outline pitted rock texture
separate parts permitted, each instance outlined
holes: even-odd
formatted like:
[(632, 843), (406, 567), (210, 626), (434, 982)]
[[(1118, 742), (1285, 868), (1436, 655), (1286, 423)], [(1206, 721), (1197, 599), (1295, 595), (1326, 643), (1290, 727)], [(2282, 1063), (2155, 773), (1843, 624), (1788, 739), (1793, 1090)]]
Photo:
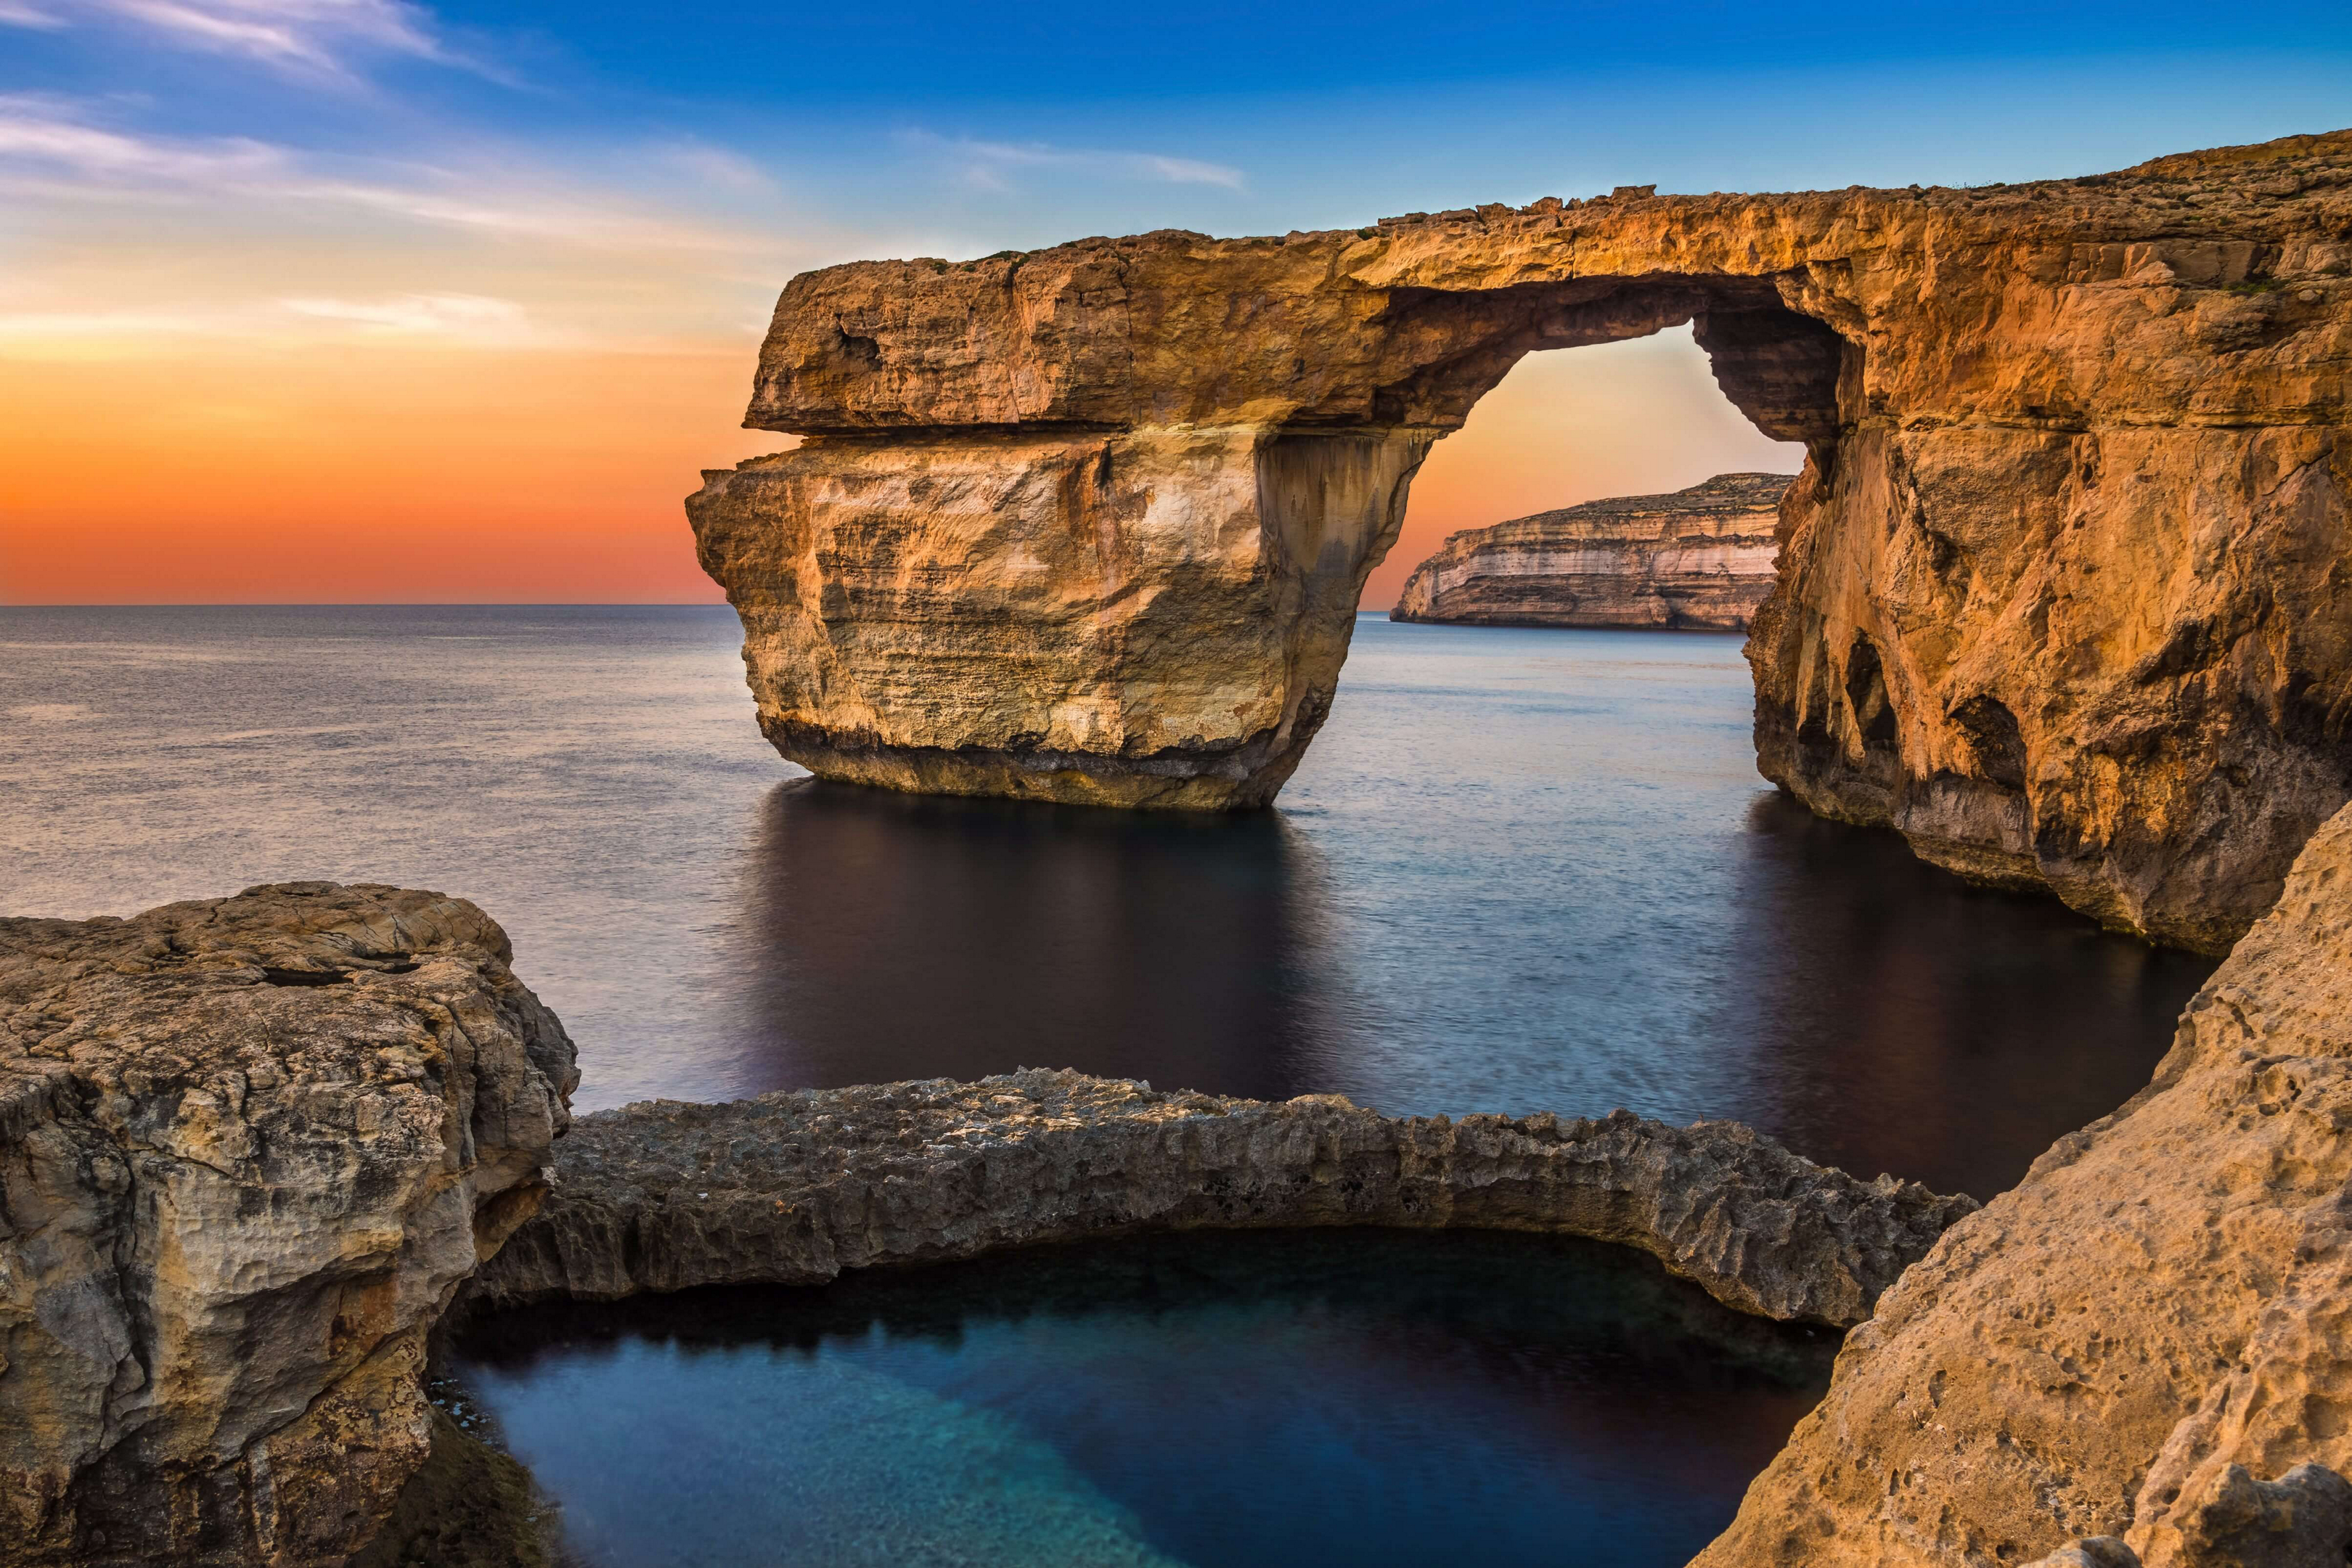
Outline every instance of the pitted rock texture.
[(971, 1083), (934, 1080), (773, 1095), (715, 1105), (656, 1100), (581, 1118), (560, 1152), (555, 1194), (476, 1279), (475, 1299), (492, 1308), (552, 1298), (603, 1300), (719, 1283), (820, 1284), (847, 1268), (968, 1258), (993, 1248), (1148, 1230), (1331, 1226), (1454, 1226), (1571, 1234), (1640, 1247), (1731, 1307), (1767, 1317), (1845, 1326), (1867, 1315), (1877, 1295), (1974, 1201), (1884, 1176), (1869, 1184), (1804, 1160), (1737, 1122), (1702, 1122), (1679, 1130), (1620, 1112), (1600, 1121), (1533, 1118), (1390, 1119), (1331, 1095), (1273, 1103), (1171, 1091), (1066, 1071), (1027, 1070)]
[(2352, 132), (2160, 159), (2123, 173), (2008, 187), (1557, 200), (1385, 220), (1359, 229), (1223, 241), (1171, 231), (988, 258), (859, 263), (802, 275), (784, 289), (762, 353), (747, 424), (807, 436), (799, 449), (713, 474), (688, 505), (704, 563), (740, 613), (761, 726), (783, 753), (824, 775), (900, 788), (1211, 809), (1271, 799), (1333, 702), (1362, 582), (1394, 540), (1414, 468), (1522, 354), (1693, 325), (1728, 397), (1763, 430), (1811, 454), (1780, 512), (1780, 576), (1750, 636), (1761, 769), (1822, 814), (1898, 828), (1936, 862), (1989, 882), (2043, 886), (2109, 924), (2219, 953), (2273, 901), (2294, 850), (2352, 792)]
[[(2176, 1509), (2184, 1525), (2170, 1559), (2183, 1568), (2333, 1568), (2352, 1559), (2352, 1483), (2325, 1467), (2307, 1463), (2270, 1483), (2232, 1464), (2212, 1479), (2209, 1491), (2189, 1510)], [(2145, 1568), (2142, 1560), (2128, 1543), (2113, 1536), (2078, 1541), (2037, 1562), (2032, 1568)]]
[(1791, 479), (1787, 474), (1723, 474), (1675, 493), (1605, 499), (1455, 533), (1412, 572), (1390, 616), (1393, 621), (1493, 625), (1745, 631), (1774, 583), (1779, 504)]
[(1830, 1393), (1748, 1493), (1735, 1524), (1697, 1561), (1705, 1568), (1976, 1567), (2028, 1561), (2077, 1537), (2119, 1536), (2149, 1568), (2239, 1561), (2212, 1555), (2231, 1529), (2273, 1512), (2251, 1478), (2352, 1464), (2352, 807), (2330, 820), (2296, 861), (2278, 907), (2253, 928), (2184, 1013), (2176, 1043), (2147, 1088), (2116, 1113), (2053, 1144), (2018, 1187), (1952, 1227), (1845, 1342)]
[(536, 1204), (576, 1079), (572, 1046), (558, 1022), (510, 973), (505, 933), (469, 902), (400, 889), (297, 882), (158, 909), (129, 920), (0, 920), (0, 1561), (11, 1564), (336, 1564), (371, 1538), (430, 1447), (431, 1421), (419, 1382), (426, 1333), (461, 1284)]

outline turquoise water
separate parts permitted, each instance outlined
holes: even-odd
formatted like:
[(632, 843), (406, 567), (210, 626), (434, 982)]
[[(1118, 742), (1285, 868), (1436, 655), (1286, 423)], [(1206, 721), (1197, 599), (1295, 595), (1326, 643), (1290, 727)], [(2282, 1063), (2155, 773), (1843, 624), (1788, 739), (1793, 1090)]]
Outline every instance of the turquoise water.
[(1313, 1232), (1156, 1238), (1014, 1255), (950, 1269), (869, 1276), (818, 1291), (709, 1291), (633, 1310), (586, 1310), (492, 1326), (467, 1346), (463, 1375), (509, 1445), (561, 1502), (566, 1544), (593, 1568), (714, 1568), (738, 1564), (1034, 1564), (1041, 1568), (1298, 1568), (1305, 1564), (1555, 1563), (1631, 1568), (1682, 1563), (1727, 1521), (1746, 1484), (1824, 1386), (1833, 1337), (1741, 1319), (1637, 1257), (1594, 1246), (1514, 1237)]

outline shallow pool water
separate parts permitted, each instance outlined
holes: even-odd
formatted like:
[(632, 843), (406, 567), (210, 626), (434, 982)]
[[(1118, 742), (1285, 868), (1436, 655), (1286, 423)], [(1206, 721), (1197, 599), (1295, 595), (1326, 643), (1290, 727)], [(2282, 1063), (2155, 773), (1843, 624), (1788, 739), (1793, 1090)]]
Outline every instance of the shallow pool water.
[(1162, 1237), (1011, 1254), (966, 1265), (858, 1276), (824, 1289), (709, 1291), (622, 1307), (518, 1314), (483, 1325), (464, 1344), (461, 1376), (561, 1507), (567, 1546), (593, 1568), (717, 1568), (722, 1564), (1301, 1567), (1306, 1564), (1573, 1563), (1593, 1568), (1681, 1563), (1727, 1521), (1747, 1482), (1823, 1389), (1835, 1336), (1740, 1317), (1635, 1253), (1591, 1244), (1514, 1236), (1350, 1231)]

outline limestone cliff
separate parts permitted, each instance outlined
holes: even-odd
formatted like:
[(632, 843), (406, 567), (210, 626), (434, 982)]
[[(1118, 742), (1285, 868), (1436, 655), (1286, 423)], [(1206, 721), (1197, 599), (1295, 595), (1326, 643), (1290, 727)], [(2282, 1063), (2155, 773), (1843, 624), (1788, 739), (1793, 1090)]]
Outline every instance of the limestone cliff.
[[(2309, 1478), (2270, 1494), (2260, 1481), (2308, 1464), (2352, 1470), (2352, 808), (2346, 809), (2303, 850), (2276, 909), (2254, 927), (2184, 1013), (2175, 1046), (2146, 1089), (2116, 1113), (2054, 1144), (2020, 1186), (1951, 1228), (1846, 1341), (1830, 1393), (1749, 1490), (1734, 1526), (1699, 1560), (1699, 1568), (1927, 1568), (2025, 1562), (2077, 1537), (2118, 1537), (2150, 1568), (2340, 1562), (2352, 1530), (2352, 1490)], [(2327, 1553), (2231, 1554), (2214, 1543), (2271, 1529), (2325, 1534)]]
[(127, 921), (0, 920), (0, 1563), (273, 1566), (339, 1563), (373, 1536), (432, 1444), (420, 1376), (426, 1333), (459, 1286), (536, 1204), (578, 1073), (562, 1026), (509, 972), (505, 934), (472, 904), (427, 893), (307, 882), (256, 889), (236, 898), (167, 906)]
[(1601, 198), (1407, 216), (1349, 230), (1224, 241), (1171, 231), (983, 259), (859, 263), (802, 275), (785, 288), (762, 352), (747, 424), (807, 436), (800, 449), (713, 474), (688, 504), (703, 562), (740, 613), (761, 724), (783, 753), (824, 775), (903, 788), (1202, 808), (1271, 799), (1332, 704), (1361, 583), (1394, 539), (1413, 468), (1524, 353), (1643, 335), (1688, 320), (1727, 394), (1762, 430), (1811, 454), (1780, 509), (1781, 575), (1751, 633), (1760, 767), (1819, 812), (1901, 828), (1922, 855), (1976, 878), (2045, 887), (2108, 923), (2219, 952), (2272, 902), (2296, 847), (2352, 792), (2352, 132), (2163, 159), (2118, 174), (2006, 187)]
[(1773, 584), (1779, 504), (1790, 481), (1786, 474), (1725, 474), (1675, 493), (1601, 500), (1455, 533), (1412, 572), (1390, 616), (1396, 621), (1578, 627), (1746, 630)]
[(720, 1105), (653, 1101), (582, 1118), (561, 1154), (556, 1194), (479, 1275), (474, 1296), (491, 1307), (550, 1299), (604, 1300), (720, 1283), (822, 1284), (845, 1268), (972, 1257), (991, 1249), (1150, 1230), (1331, 1226), (1461, 1226), (1577, 1236), (1639, 1247), (1731, 1307), (1761, 1316), (1847, 1326), (1951, 1223), (1978, 1205), (1885, 1175), (1871, 1183), (1807, 1161), (1737, 1122), (1701, 1122), (1679, 1130), (1621, 1111), (1599, 1121), (1538, 1117), (1389, 1118), (1328, 1094), (1274, 1103), (1176, 1091), (1066, 1071), (1031, 1070), (965, 1083), (936, 1080), (774, 1094)]

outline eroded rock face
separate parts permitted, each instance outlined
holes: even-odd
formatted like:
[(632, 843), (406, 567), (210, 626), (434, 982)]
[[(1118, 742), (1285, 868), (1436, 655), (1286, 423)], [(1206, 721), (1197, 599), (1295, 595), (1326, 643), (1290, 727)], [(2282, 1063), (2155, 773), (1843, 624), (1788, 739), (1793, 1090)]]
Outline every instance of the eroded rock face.
[(1779, 507), (1790, 480), (1787, 474), (1722, 474), (1679, 492), (1597, 500), (1454, 533), (1410, 576), (1390, 617), (1400, 622), (1745, 631), (1774, 583)]
[(1780, 575), (1751, 634), (1762, 771), (1825, 815), (1901, 828), (1924, 856), (1979, 879), (2047, 888), (2108, 923), (2219, 952), (2272, 903), (2295, 847), (2352, 793), (2352, 534), (2346, 366), (2352, 363), (2352, 132), (2160, 160), (2118, 174), (1990, 189), (1612, 198), (1412, 216), (1353, 230), (1224, 241), (1170, 231), (971, 262), (868, 262), (802, 275), (783, 290), (746, 423), (809, 437), (798, 450), (713, 474), (688, 504), (705, 564), (741, 613), (761, 723), (783, 753), (824, 775), (903, 788), (1213, 808), (1269, 800), (1333, 701), (1360, 584), (1392, 542), (1416, 464), (1524, 353), (1637, 336), (1689, 320), (1727, 395), (1765, 431), (1811, 454), (1780, 515)]
[(127, 921), (0, 920), (0, 1561), (15, 1563), (327, 1564), (368, 1542), (429, 1447), (431, 1426), (419, 1380), (426, 1332), (459, 1286), (536, 1204), (578, 1073), (562, 1026), (509, 972), (505, 934), (472, 904), (430, 893), (304, 882), (162, 908)]
[[(2352, 1483), (2325, 1467), (2305, 1463), (2275, 1481), (2262, 1481), (2238, 1465), (2228, 1466), (2190, 1506), (2172, 1509), (2182, 1523), (2168, 1559), (2180, 1568), (2333, 1568), (2352, 1559)], [(2111, 1536), (2077, 1541), (2036, 1563), (2031, 1568), (2145, 1568), (2142, 1560), (2127, 1542)]]
[(1767, 1317), (1847, 1325), (1867, 1315), (1879, 1292), (1974, 1202), (1884, 1176), (1870, 1184), (1806, 1161), (1736, 1122), (1703, 1122), (1679, 1130), (1620, 1112), (1601, 1121), (1536, 1118), (1390, 1119), (1331, 1095), (1270, 1103), (1175, 1091), (1066, 1071), (1029, 1070), (965, 1084), (944, 1079), (772, 1095), (722, 1104), (652, 1101), (581, 1118), (560, 1153), (555, 1194), (479, 1274), (474, 1293), (490, 1307), (552, 1298), (603, 1300), (719, 1283), (820, 1284), (849, 1268), (965, 1258), (995, 1248), (1146, 1230), (1327, 1226), (1459, 1226), (1574, 1235), (1640, 1247), (1731, 1307)]
[(2262, 1552), (2333, 1531), (2336, 1562), (2352, 1530), (2352, 1489), (2291, 1473), (2305, 1464), (2352, 1469), (2352, 807), (2324, 827), (2296, 861), (2277, 908), (2254, 927), (2184, 1013), (2176, 1044), (2147, 1089), (2116, 1113), (2055, 1143), (2018, 1187), (1952, 1227), (1845, 1342), (1830, 1394), (1749, 1491), (1732, 1528), (1698, 1562), (1704, 1568), (1965, 1566), (2028, 1561), (2074, 1537), (2121, 1537), (2149, 1568), (2324, 1559)]

